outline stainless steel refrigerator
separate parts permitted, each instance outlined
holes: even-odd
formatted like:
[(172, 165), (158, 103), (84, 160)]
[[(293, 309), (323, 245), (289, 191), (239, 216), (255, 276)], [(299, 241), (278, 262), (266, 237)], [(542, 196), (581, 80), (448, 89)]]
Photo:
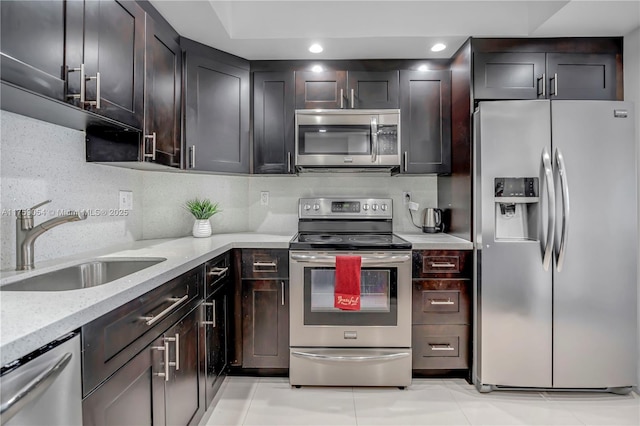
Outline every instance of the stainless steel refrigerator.
[(474, 223), (476, 238), (476, 289), (474, 382), (481, 392), (510, 387), (576, 389), (604, 389), (615, 392), (628, 392), (637, 380), (638, 347), (637, 340), (637, 285), (638, 237), (636, 153), (633, 104), (627, 102), (530, 100), (481, 102), (474, 115)]

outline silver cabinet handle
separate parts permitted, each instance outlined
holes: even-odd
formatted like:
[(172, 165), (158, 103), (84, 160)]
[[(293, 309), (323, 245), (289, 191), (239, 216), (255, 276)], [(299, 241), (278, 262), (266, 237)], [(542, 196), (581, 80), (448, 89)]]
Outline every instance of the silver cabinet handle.
[(216, 320), (215, 313), (216, 309), (215, 300), (212, 302), (204, 302), (201, 304), (205, 307), (211, 306), (213, 308), (212, 321), (207, 321), (205, 320), (201, 322), (204, 325), (210, 325), (214, 327), (215, 329), (216, 325)]
[(0, 407), (0, 415), (2, 424), (6, 423), (26, 406), (30, 403), (38, 398), (48, 389), (67, 366), (72, 357), (72, 353), (64, 353), (56, 362), (53, 366), (45, 370), (29, 382), (14, 395), (5, 401)]
[(542, 151), (542, 161), (544, 169), (547, 188), (548, 202), (548, 226), (546, 242), (545, 244), (543, 258), (543, 266), (545, 271), (547, 271), (551, 262), (554, 239), (555, 227), (555, 186), (554, 184), (552, 167), (550, 155), (546, 147)]
[[(408, 261), (412, 258), (410, 255), (383, 255), (379, 256), (361, 256), (362, 264), (374, 264), (397, 263)], [(315, 263), (331, 265), (331, 266), (335, 265), (336, 256), (320, 255), (313, 255), (297, 254), (290, 254), (292, 260), (302, 261), (309, 263)]]
[(144, 139), (151, 139), (152, 143), (152, 148), (151, 153), (147, 153), (146, 150), (146, 145), (143, 146), (144, 157), (147, 158), (151, 158), (154, 162), (156, 159), (156, 145), (157, 137), (156, 132), (151, 133), (153, 134), (148, 135), (144, 135)]
[[(165, 347), (165, 373), (168, 381), (169, 367), (175, 367), (176, 370), (179, 370), (179, 345), (178, 347), (179, 341), (179, 334), (177, 333), (172, 337), (164, 337)], [(175, 345), (176, 351), (176, 360), (172, 362), (169, 357), (169, 342), (175, 342), (176, 346)]]
[(453, 351), (456, 349), (448, 344), (429, 344), (431, 348), (432, 351)]
[(355, 107), (355, 92), (353, 88), (352, 87), (350, 94), (351, 92), (350, 104), (351, 102), (351, 109), (354, 109)]
[(553, 77), (549, 80), (553, 80), (554, 82), (554, 92), (549, 94), (551, 95), (549, 96), (558, 96), (558, 74), (556, 73), (554, 73), (554, 77)]
[(403, 165), (404, 172), (407, 172), (408, 170), (408, 153), (406, 150), (404, 153), (404, 167)]
[(356, 362), (379, 361), (389, 361), (408, 357), (410, 354), (406, 352), (396, 353), (384, 355), (366, 356), (336, 356), (304, 352), (294, 351), (290, 353), (295, 357), (316, 359), (326, 361)]
[(175, 333), (175, 349), (176, 357), (175, 364), (176, 370), (179, 370), (180, 361), (180, 337), (179, 333)]
[(291, 173), (292, 169), (292, 156), (291, 152), (287, 152), (287, 172), (290, 173)]
[(344, 107), (344, 90), (342, 89), (340, 89), (340, 109), (343, 109)]
[(173, 310), (183, 302), (188, 299), (189, 295), (187, 294), (180, 298), (169, 298), (168, 300), (174, 303), (155, 316), (145, 316), (141, 318), (141, 319), (146, 321), (146, 325), (150, 326), (154, 324), (159, 321)]
[(253, 264), (254, 268), (257, 267), (277, 267), (277, 264), (274, 262), (254, 262)]
[(189, 168), (195, 168), (195, 166), (196, 152), (195, 154), (196, 147), (197, 146), (193, 145), (189, 148), (190, 161), (190, 165)]
[(89, 105), (90, 106), (95, 106), (96, 110), (101, 108), (101, 83), (100, 72), (96, 72), (96, 76), (85, 77), (85, 81), (84, 84), (86, 84), (86, 81), (95, 80), (96, 80), (96, 100), (94, 101), (86, 101), (85, 103)]
[(229, 267), (225, 267), (221, 268), (217, 267), (213, 267), (209, 273), (210, 276), (214, 276), (219, 277), (223, 275), (228, 271)]
[(541, 77), (537, 79), (537, 81), (542, 83), (542, 91), (541, 93), (539, 92), (536, 94), (540, 97), (545, 98), (546, 94), (546, 73), (543, 73)]
[(371, 137), (371, 149), (372, 153), (371, 158), (371, 163), (375, 163), (377, 159), (378, 143), (378, 134), (377, 117), (371, 117), (370, 125)]
[(556, 148), (555, 155), (556, 164), (560, 180), (562, 195), (562, 202), (563, 206), (562, 215), (562, 233), (559, 247), (557, 251), (556, 267), (558, 272), (562, 270), (566, 252), (566, 247), (568, 239), (569, 225), (570, 211), (569, 192), (566, 169), (563, 154), (558, 148)]
[(164, 351), (164, 372), (157, 373), (157, 377), (164, 377), (165, 381), (169, 381), (169, 368), (170, 364), (169, 359), (169, 342), (165, 339), (163, 346), (153, 346), (151, 347), (153, 350)]
[(435, 262), (430, 264), (430, 266), (434, 268), (452, 268), (456, 267), (456, 265), (452, 263), (439, 263)]
[(281, 281), (281, 305), (284, 306), (285, 304), (285, 285), (284, 281)]
[(433, 305), (453, 305), (456, 303), (448, 299), (447, 300), (441, 299), (430, 299), (430, 304)]
[(85, 80), (86, 82), (85, 73), (85, 65), (81, 64), (79, 68), (74, 68), (68, 69), (67, 74), (67, 82), (68, 80), (68, 73), (73, 72), (80, 72), (80, 94), (75, 94), (67, 95), (67, 98), (74, 99), (79, 99), (81, 106), (84, 106), (86, 98), (86, 91)]

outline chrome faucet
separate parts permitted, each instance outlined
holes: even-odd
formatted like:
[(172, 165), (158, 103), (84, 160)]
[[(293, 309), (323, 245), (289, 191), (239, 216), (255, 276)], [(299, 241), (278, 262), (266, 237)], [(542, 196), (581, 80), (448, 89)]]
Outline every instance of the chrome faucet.
[(39, 225), (34, 227), (34, 222), (35, 210), (40, 207), (51, 202), (51, 200), (47, 200), (28, 209), (20, 210), (16, 213), (17, 217), (16, 224), (16, 270), (27, 270), (34, 269), (34, 244), (36, 239), (45, 232), (52, 228), (64, 223), (81, 220), (85, 220), (88, 216), (87, 212), (81, 211), (73, 211), (61, 216), (59, 216), (44, 222)]

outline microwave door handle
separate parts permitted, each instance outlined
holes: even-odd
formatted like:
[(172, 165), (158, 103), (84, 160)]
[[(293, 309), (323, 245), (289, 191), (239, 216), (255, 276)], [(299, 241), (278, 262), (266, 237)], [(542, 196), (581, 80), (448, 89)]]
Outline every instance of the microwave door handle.
[(377, 117), (371, 117), (370, 127), (371, 135), (371, 151), (372, 153), (371, 158), (371, 162), (374, 163), (377, 161), (378, 147), (378, 132)]

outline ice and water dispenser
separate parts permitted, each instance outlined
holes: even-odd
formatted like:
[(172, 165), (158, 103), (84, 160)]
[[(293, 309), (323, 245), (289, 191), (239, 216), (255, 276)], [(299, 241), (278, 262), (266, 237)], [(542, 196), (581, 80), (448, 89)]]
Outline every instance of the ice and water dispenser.
[(538, 240), (538, 230), (540, 206), (539, 199), (539, 179), (535, 177), (497, 177), (495, 181), (494, 191), (495, 211), (495, 241), (504, 240), (516, 241), (531, 240)]

